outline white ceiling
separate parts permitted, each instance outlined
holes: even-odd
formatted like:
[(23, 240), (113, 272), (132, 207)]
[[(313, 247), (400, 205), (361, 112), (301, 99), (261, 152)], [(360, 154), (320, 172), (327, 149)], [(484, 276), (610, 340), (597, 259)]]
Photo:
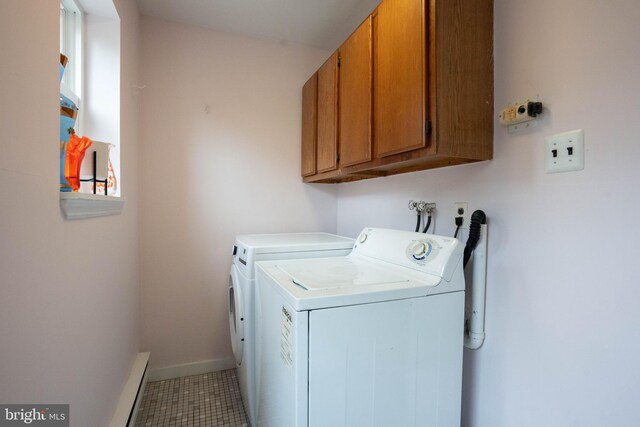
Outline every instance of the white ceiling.
[(208, 27), (217, 30), (236, 33), (283, 42), (295, 43), (333, 50), (338, 47), (381, 1), (379, 0), (136, 0), (142, 14), (161, 18), (168, 20)]

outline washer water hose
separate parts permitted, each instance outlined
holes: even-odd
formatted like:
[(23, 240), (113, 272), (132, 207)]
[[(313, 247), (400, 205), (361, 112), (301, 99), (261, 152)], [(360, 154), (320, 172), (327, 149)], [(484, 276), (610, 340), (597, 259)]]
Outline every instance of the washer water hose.
[(429, 213), (428, 216), (426, 224), (422, 231), (422, 233), (427, 233), (430, 227), (432, 219), (431, 213)]
[(417, 213), (417, 221), (415, 229), (415, 232), (419, 232), (420, 230), (421, 217), (421, 213), (419, 210)]
[(475, 210), (471, 216), (470, 223), (469, 236), (464, 251), (463, 264), (463, 268), (465, 268), (474, 250), (477, 245), (480, 238), (481, 229), (481, 225), (486, 224), (486, 214), (481, 210)]

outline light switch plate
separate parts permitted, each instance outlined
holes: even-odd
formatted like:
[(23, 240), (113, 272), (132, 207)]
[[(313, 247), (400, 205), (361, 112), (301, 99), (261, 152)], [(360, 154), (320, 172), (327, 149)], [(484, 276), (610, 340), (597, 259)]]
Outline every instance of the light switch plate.
[(545, 139), (545, 161), (546, 173), (553, 173), (583, 170), (585, 166), (584, 131), (581, 129), (566, 132), (550, 136)]

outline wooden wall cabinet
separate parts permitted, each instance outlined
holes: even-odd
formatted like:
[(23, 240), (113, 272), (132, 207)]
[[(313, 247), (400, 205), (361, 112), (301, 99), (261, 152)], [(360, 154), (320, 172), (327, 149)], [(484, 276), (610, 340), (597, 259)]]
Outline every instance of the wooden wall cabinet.
[[(331, 132), (318, 128), (315, 134), (323, 137), (322, 162), (314, 172), (303, 173), (304, 182), (342, 182), (492, 159), (493, 117), (492, 1), (446, 0), (385, 0), (340, 48), (338, 55), (337, 93), (318, 90), (317, 105), (338, 105), (336, 139), (327, 137)], [(310, 146), (304, 135), (314, 133), (312, 129), (304, 130), (305, 126), (313, 125), (312, 121), (303, 121), (303, 146)], [(339, 154), (337, 164), (330, 163), (328, 150), (333, 149)], [(305, 164), (303, 148), (303, 170)]]
[(374, 45), (374, 109), (373, 114), (376, 158), (424, 147), (426, 138), (424, 126), (426, 118), (426, 86), (428, 79), (428, 72), (426, 68), (425, 1), (415, 0), (387, 0), (382, 2), (373, 16), (375, 40)]
[(372, 65), (373, 57), (373, 45), (372, 20), (370, 16), (347, 40), (339, 49), (340, 61), (339, 100), (339, 157), (341, 166), (350, 166), (372, 161), (372, 95), (373, 73)]
[(302, 103), (302, 126), (301, 173), (303, 177), (307, 177), (335, 170), (337, 168), (338, 132), (338, 54), (336, 51), (303, 86)]
[(316, 152), (317, 130), (317, 72), (307, 81), (303, 87), (302, 94), (302, 114), (301, 157), (301, 176), (306, 177), (316, 174)]
[(338, 53), (336, 52), (325, 62), (317, 72), (318, 78), (318, 90), (317, 111), (318, 115), (317, 126), (317, 172), (321, 173), (337, 169), (338, 129), (337, 121), (338, 107)]

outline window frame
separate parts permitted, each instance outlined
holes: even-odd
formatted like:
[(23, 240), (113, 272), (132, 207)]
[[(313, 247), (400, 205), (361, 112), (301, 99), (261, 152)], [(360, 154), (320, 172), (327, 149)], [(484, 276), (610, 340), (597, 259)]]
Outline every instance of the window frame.
[(83, 87), (83, 73), (84, 69), (83, 64), (83, 47), (84, 15), (81, 9), (74, 0), (60, 0), (60, 51), (68, 57), (68, 63), (61, 84), (61, 92), (73, 101), (79, 107), (82, 99)]
[[(83, 134), (85, 110), (81, 104), (83, 95), (88, 93), (85, 78), (85, 62), (89, 59), (84, 50), (88, 40), (86, 36), (86, 11), (82, 7), (82, 0), (60, 0), (60, 52), (67, 56), (68, 62), (60, 86), (60, 92), (66, 96), (75, 103), (79, 110), (75, 128), (79, 134)], [(81, 192), (60, 192), (60, 204), (64, 218), (70, 220), (121, 214), (125, 201), (119, 194), (120, 185), (116, 195), (97, 195)], [(121, 179), (118, 173), (117, 180)]]

